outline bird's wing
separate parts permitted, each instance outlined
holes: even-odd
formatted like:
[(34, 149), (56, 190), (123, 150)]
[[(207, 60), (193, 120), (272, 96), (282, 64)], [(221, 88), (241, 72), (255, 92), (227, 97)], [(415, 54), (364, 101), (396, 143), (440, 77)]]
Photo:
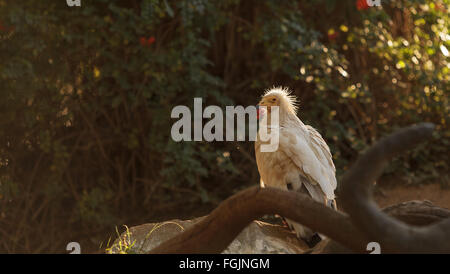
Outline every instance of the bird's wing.
[(326, 160), (326, 161), (331, 169), (335, 172), (336, 171), (335, 166), (332, 159), (332, 155), (330, 150), (328, 146), (318, 131), (312, 127), (308, 125), (304, 126), (308, 131), (310, 135), (311, 139), (311, 140), (314, 144), (313, 148), (318, 148), (318, 152), (319, 154), (323, 153), (322, 157), (320, 157), (320, 160)]
[(285, 127), (280, 129), (279, 147), (295, 164), (308, 178), (313, 183), (319, 184), (326, 197), (331, 200), (335, 198), (334, 191), (337, 185), (335, 175), (335, 167), (332, 160), (330, 150), (321, 136), (316, 130), (309, 126), (302, 125), (298, 127)]

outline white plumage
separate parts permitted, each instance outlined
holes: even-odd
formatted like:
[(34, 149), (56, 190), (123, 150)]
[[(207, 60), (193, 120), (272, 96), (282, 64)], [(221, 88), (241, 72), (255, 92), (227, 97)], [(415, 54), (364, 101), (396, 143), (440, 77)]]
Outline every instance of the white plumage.
[[(277, 150), (273, 152), (261, 152), (261, 142), (258, 137), (255, 143), (255, 151), (257, 164), (261, 179), (261, 187), (268, 186), (297, 191), (302, 191), (307, 193), (315, 200), (332, 207), (336, 208), (334, 191), (337, 185), (335, 174), (335, 168), (330, 150), (320, 134), (312, 127), (303, 123), (296, 115), (295, 97), (291, 96), (286, 88), (272, 88), (265, 93), (260, 101), (259, 106), (267, 107), (267, 111), (264, 117), (270, 124), (271, 106), (279, 106), (279, 145)], [(287, 219), (288, 224), (294, 229), (298, 236), (308, 241), (313, 236), (313, 232), (306, 228)]]

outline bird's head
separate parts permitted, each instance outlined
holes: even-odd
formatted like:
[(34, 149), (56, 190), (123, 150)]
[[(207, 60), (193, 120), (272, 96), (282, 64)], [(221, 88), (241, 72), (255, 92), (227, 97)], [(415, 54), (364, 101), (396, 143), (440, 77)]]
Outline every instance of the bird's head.
[(275, 87), (267, 90), (264, 94), (258, 104), (258, 118), (265, 115), (260, 107), (265, 107), (270, 116), (272, 106), (276, 106), (279, 107), (280, 117), (286, 115), (292, 115), (296, 116), (297, 110), (297, 106), (296, 97), (292, 95), (288, 89), (283, 87)]

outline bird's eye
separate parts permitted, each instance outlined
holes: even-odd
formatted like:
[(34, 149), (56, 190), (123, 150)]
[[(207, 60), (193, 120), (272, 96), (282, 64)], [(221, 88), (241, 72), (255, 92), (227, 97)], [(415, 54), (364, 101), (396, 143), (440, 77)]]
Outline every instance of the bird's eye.
[(272, 98), (271, 101), (274, 102), (276, 101), (276, 98)]

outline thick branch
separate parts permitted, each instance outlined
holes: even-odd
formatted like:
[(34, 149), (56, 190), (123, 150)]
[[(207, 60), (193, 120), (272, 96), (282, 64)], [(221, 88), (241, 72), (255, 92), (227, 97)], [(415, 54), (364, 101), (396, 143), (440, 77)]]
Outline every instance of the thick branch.
[(413, 147), (417, 144), (429, 138), (435, 126), (426, 122), (418, 125), (405, 128), (395, 133), (380, 141), (359, 158), (352, 168), (346, 173), (341, 183), (342, 189), (341, 201), (346, 212), (348, 212), (353, 222), (360, 230), (365, 232), (372, 240), (380, 243), (383, 252), (418, 253), (450, 253), (450, 218), (441, 221), (426, 227), (411, 226), (404, 223), (391, 217), (379, 210), (372, 198), (372, 192), (371, 185), (381, 174), (384, 167), (390, 158)]
[[(265, 214), (278, 214), (302, 224), (326, 235), (337, 242), (355, 251), (360, 252), (364, 251), (368, 242), (379, 241), (383, 252), (450, 252), (450, 222), (449, 213), (446, 209), (426, 208), (421, 205), (409, 211), (400, 210), (401, 206), (385, 209), (389, 214), (398, 215), (400, 220), (421, 225), (437, 222), (432, 225), (423, 227), (415, 226), (410, 226), (387, 215), (379, 210), (371, 198), (370, 184), (380, 175), (387, 160), (391, 157), (412, 147), (419, 142), (430, 136), (434, 126), (430, 124), (422, 124), (401, 130), (378, 143), (360, 158), (344, 177), (341, 201), (352, 220), (346, 215), (326, 207), (314, 201), (304, 194), (271, 188), (264, 188), (254, 187), (240, 192), (224, 201), (209, 215), (197, 224), (152, 250), (151, 253), (221, 253), (240, 232), (244, 228), (253, 220), (258, 218)], [(443, 221), (438, 221), (443, 218), (448, 218)]]
[(266, 214), (279, 214), (284, 217), (294, 220), (328, 236), (338, 242), (356, 251), (364, 251), (368, 242), (364, 235), (354, 227), (347, 216), (314, 201), (304, 194), (272, 188), (253, 187), (237, 193), (220, 204), (211, 214), (194, 226), (157, 247), (150, 252), (153, 253), (221, 253), (243, 229), (252, 221)]

